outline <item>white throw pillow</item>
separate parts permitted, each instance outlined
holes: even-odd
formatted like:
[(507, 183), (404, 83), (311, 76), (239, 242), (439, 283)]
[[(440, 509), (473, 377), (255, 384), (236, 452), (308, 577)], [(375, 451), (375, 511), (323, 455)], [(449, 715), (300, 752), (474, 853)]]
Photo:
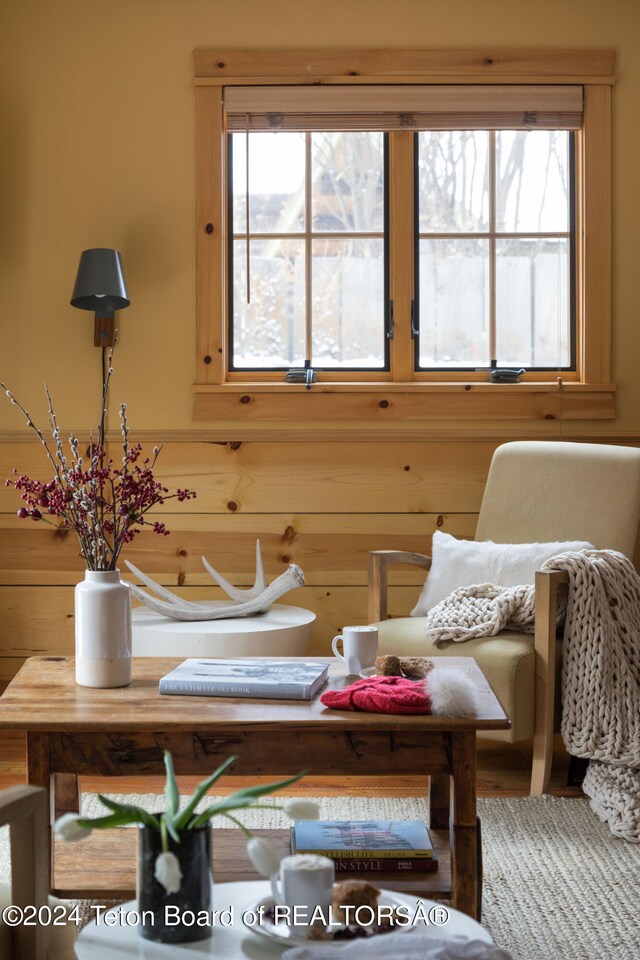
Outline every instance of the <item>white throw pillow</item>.
[(535, 574), (545, 561), (563, 553), (594, 549), (591, 543), (579, 541), (519, 544), (501, 544), (490, 541), (471, 541), (461, 540), (440, 531), (435, 531), (432, 542), (432, 565), (418, 601), (410, 616), (425, 616), (430, 609), (458, 588), (488, 582), (501, 586), (516, 586), (535, 583)]

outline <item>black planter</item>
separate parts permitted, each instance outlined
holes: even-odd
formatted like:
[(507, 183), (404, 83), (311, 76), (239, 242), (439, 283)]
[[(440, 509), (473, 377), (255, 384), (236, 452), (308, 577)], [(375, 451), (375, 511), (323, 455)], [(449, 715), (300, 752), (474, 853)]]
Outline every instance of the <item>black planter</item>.
[[(138, 908), (141, 918), (140, 932), (144, 938), (163, 943), (180, 943), (204, 940), (211, 936), (212, 928), (210, 922), (212, 877), (211, 866), (210, 828), (208, 823), (194, 830), (183, 830), (180, 834), (181, 841), (179, 845), (169, 836), (169, 851), (177, 856), (182, 874), (181, 887), (177, 893), (169, 893), (154, 877), (156, 857), (163, 852), (160, 832), (143, 826), (139, 830), (137, 891), (138, 895)], [(206, 913), (210, 921), (202, 926), (202, 919)]]

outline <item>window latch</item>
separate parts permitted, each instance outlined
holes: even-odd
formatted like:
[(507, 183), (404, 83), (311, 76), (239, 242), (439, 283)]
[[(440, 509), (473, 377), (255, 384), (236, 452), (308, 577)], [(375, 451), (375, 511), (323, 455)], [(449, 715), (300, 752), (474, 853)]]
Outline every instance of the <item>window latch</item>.
[(394, 301), (389, 299), (388, 304), (388, 315), (386, 337), (388, 340), (392, 340), (394, 336)]
[(499, 368), (495, 359), (491, 360), (489, 380), (494, 383), (519, 383), (521, 375), (525, 372), (524, 368), (515, 369), (511, 368)]
[(305, 367), (290, 367), (285, 378), (286, 382), (291, 383), (304, 383), (307, 390), (311, 389), (312, 384), (317, 381), (317, 376), (316, 371), (312, 368), (309, 360), (305, 360)]
[(416, 300), (412, 299), (410, 309), (411, 331), (411, 335), (413, 339), (417, 338), (419, 334), (419, 330), (416, 324), (416, 318), (415, 301)]

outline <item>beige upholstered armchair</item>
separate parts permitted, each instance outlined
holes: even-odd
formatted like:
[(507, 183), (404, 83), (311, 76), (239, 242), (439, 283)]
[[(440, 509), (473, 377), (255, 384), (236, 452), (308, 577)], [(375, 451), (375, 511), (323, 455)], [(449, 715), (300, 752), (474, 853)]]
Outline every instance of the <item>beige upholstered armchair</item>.
[[(503, 444), (494, 452), (479, 515), (475, 539), (500, 543), (524, 543), (584, 540), (600, 549), (615, 549), (633, 558), (640, 513), (640, 448), (563, 442), (527, 441)], [(556, 601), (558, 586), (567, 580), (566, 572), (554, 571), (536, 574), (535, 636), (505, 631), (494, 637), (485, 637), (426, 650), (424, 617), (387, 618), (387, 576), (389, 563), (413, 563), (428, 570), (432, 562), (428, 556), (398, 551), (372, 551), (369, 563), (369, 622), (379, 622), (381, 654), (475, 657), (512, 721), (511, 730), (493, 732), (492, 737), (513, 742), (533, 738), (531, 795), (547, 791), (551, 769), (555, 692), (560, 662), (560, 643), (556, 638)]]
[(75, 923), (61, 923), (68, 911), (61, 902), (47, 897), (50, 888), (49, 865), (49, 814), (46, 791), (39, 787), (23, 786), (10, 788), (0, 792), (0, 826), (10, 825), (11, 871), (11, 886), (0, 884), (0, 912), (11, 903), (23, 910), (28, 907), (40, 908), (47, 904), (55, 908), (56, 926), (44, 923), (21, 924), (11, 928), (0, 921), (0, 960), (73, 960), (75, 953), (73, 946), (76, 934)]

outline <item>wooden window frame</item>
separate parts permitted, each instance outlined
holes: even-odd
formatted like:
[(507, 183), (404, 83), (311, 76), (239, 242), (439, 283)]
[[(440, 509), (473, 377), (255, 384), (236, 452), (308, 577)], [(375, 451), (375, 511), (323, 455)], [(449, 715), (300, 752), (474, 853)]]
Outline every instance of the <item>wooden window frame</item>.
[[(384, 51), (340, 50), (195, 50), (196, 120), (196, 375), (193, 420), (231, 421), (255, 424), (294, 422), (302, 415), (308, 420), (333, 424), (369, 421), (380, 424), (458, 419), (598, 420), (614, 418), (614, 386), (611, 382), (611, 93), (614, 55), (610, 50)], [(583, 129), (576, 136), (576, 371), (560, 376), (527, 373), (520, 384), (491, 384), (486, 374), (450, 371), (414, 371), (411, 350), (392, 350), (392, 374), (354, 381), (352, 373), (336, 371), (307, 391), (303, 385), (289, 384), (269, 373), (228, 372), (226, 290), (227, 286), (226, 135), (223, 106), (224, 86), (295, 84), (318, 84), (580, 84), (584, 93)], [(414, 263), (413, 239), (391, 206), (390, 217), (391, 297), (394, 301), (394, 326), (401, 339), (410, 329), (410, 305)], [(413, 147), (411, 133), (396, 133), (390, 144), (390, 196), (404, 196), (409, 188), (399, 174)]]

